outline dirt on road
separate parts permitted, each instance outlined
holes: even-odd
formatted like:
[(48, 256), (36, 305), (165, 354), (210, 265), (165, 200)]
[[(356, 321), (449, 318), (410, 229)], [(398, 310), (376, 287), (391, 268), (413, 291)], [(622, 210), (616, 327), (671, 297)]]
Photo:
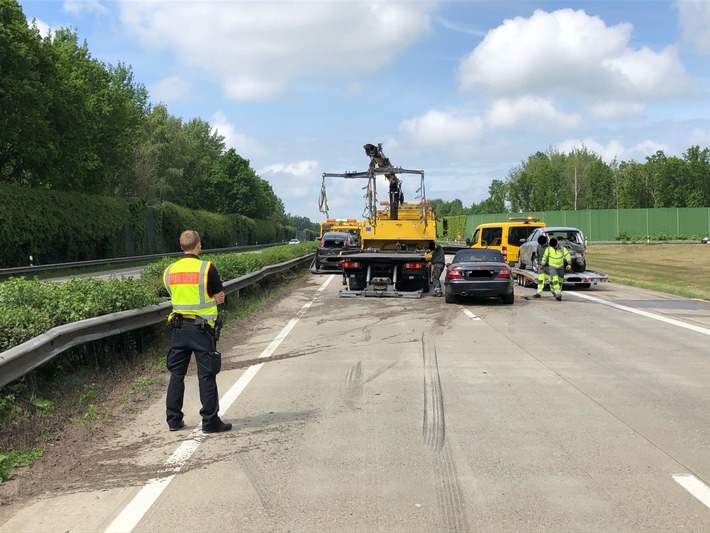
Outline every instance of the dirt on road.
[[(138, 427), (132, 427), (139, 414), (146, 410), (146, 406), (160, 404), (163, 400), (169, 377), (167, 370), (154, 362), (140, 367), (113, 369), (99, 376), (92, 376), (90, 386), (94, 394), (90, 402), (95, 406), (87, 411), (87, 403), (76, 402), (76, 389), (64, 395), (60, 392), (54, 397), (55, 411), (51, 416), (36, 417), (14, 427), (13, 431), (0, 435), (0, 452), (38, 447), (44, 448), (43, 456), (30, 466), (13, 469), (11, 479), (0, 484), (0, 525), (33, 499), (58, 492), (69, 492), (107, 488), (118, 480), (139, 483), (151, 478), (156, 472), (136, 472), (129, 461), (122, 460), (112, 454), (136, 453), (150, 443), (145, 441), (154, 438)], [(274, 318), (273, 314), (278, 307), (271, 302), (264, 302), (254, 313), (225, 327), (219, 342), (222, 352), (239, 345), (239, 341), (259, 329), (265, 315)], [(309, 283), (308, 275), (304, 275), (290, 282), (281, 292), (280, 298)], [(110, 448), (119, 433), (125, 434), (127, 427), (135, 439), (134, 443), (124, 442), (119, 451)], [(228, 364), (229, 368), (245, 367), (258, 362), (253, 360), (232, 359)], [(168, 332), (154, 349), (156, 353), (165, 354), (168, 347)], [(196, 373), (196, 366), (192, 360), (188, 375)], [(261, 358), (258, 363), (269, 362)]]

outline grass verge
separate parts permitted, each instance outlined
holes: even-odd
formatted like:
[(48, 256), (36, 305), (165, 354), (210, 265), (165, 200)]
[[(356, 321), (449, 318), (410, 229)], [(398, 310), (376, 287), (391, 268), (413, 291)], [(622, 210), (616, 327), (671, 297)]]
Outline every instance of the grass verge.
[(620, 244), (616, 245), (590, 245), (587, 249), (587, 263), (589, 269), (609, 275), (610, 282), (654, 290), (685, 297), (710, 300), (710, 246), (699, 244)]

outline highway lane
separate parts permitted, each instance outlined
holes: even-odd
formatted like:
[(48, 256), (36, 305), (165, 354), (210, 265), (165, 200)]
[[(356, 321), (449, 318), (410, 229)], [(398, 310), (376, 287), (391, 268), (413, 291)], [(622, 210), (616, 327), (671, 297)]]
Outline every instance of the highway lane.
[[(710, 475), (710, 428), (706, 420), (710, 401), (710, 304), (610, 284), (587, 291), (565, 291), (565, 299), (519, 300), (511, 307), (494, 302), (447, 306), (442, 299), (339, 299), (339, 277), (317, 276), (274, 307), (272, 315), (250, 328), (237, 346), (222, 346), (225, 363), (219, 378), (224, 418), (236, 424), (232, 433), (204, 437), (165, 431), (162, 401), (147, 408), (106, 450), (110, 457), (96, 457), (96, 469), (112, 481), (80, 492), (53, 494), (19, 510), (0, 527), (0, 531), (170, 531), (266, 531), (521, 531), (710, 530), (710, 500), (702, 502)], [(197, 424), (197, 393), (194, 375), (187, 392), (189, 424)], [(245, 361), (260, 359), (265, 364), (239, 368)], [(532, 295), (532, 289), (515, 288), (518, 296)], [(147, 483), (157, 476), (163, 483)]]

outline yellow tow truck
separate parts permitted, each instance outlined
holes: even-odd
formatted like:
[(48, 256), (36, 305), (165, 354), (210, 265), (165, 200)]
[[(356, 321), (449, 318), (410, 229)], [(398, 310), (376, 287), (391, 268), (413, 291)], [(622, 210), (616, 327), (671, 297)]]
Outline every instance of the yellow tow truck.
[[(425, 195), (424, 171), (394, 167), (382, 151), (382, 145), (365, 144), (364, 149), (370, 160), (368, 169), (360, 172), (324, 173), (321, 200), (324, 204), (326, 178), (367, 179), (364, 218), (361, 224), (361, 249), (343, 251), (341, 264), (346, 285), (340, 292), (340, 296), (407, 297), (420, 298), (424, 292), (428, 292), (431, 274), (428, 266), (427, 251), (428, 242), (436, 240), (436, 217)], [(401, 176), (411, 176), (419, 177), (414, 201), (405, 201)], [(377, 179), (381, 175), (388, 182), (388, 200), (378, 202)]]

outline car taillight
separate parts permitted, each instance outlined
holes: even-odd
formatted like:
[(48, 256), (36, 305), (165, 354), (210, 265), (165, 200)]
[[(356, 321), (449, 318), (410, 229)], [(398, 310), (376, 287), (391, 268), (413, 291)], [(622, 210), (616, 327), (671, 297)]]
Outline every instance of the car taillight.
[(510, 271), (508, 267), (504, 265), (500, 270), (496, 276), (496, 278), (509, 278), (510, 276)]
[(462, 279), (463, 277), (462, 273), (458, 271), (458, 267), (454, 266), (448, 270), (448, 271), (447, 275), (449, 279)]
[(508, 262), (507, 246), (503, 246), (501, 250), (504, 262)]
[(361, 266), (360, 262), (356, 261), (347, 261), (345, 260), (341, 262), (341, 266), (344, 268), (361, 268)]
[(403, 264), (403, 268), (408, 269), (421, 269), (425, 268), (426, 264), (421, 262), (417, 262), (415, 263), (405, 263)]

